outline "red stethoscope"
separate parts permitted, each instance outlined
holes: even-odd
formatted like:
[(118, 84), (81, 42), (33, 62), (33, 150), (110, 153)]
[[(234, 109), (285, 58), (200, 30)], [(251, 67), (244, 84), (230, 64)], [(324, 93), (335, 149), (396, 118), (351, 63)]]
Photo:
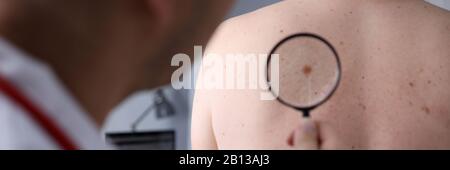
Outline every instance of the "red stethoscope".
[(68, 150), (77, 150), (78, 148), (72, 140), (70, 140), (68, 136), (57, 126), (55, 122), (54, 122), (41, 111), (40, 108), (35, 105), (29, 100), (18, 90), (8, 81), (0, 75), (0, 90), (13, 101), (18, 105), (23, 108), (30, 118), (31, 118), (38, 124), (39, 124), (42, 129), (47, 132), (48, 135), (58, 144), (61, 149)]

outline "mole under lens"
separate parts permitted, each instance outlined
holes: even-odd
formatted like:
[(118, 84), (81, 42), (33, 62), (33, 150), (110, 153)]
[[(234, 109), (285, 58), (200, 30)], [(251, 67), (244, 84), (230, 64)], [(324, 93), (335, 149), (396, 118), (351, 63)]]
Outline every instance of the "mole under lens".
[[(279, 54), (279, 76), (278, 91), (276, 95), (278, 95), (278, 99), (285, 103), (297, 108), (309, 108), (317, 105), (327, 99), (333, 92), (339, 80), (340, 68), (338, 59), (331, 47), (319, 39), (312, 37), (306, 37), (299, 36), (285, 41), (276, 48), (271, 54)], [(270, 61), (268, 66), (270, 71)]]

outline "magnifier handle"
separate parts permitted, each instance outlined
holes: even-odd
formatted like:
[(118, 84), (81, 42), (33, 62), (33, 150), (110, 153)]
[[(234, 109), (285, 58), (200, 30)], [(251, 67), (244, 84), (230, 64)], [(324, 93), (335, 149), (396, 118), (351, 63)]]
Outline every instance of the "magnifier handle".
[(310, 118), (310, 111), (308, 110), (304, 110), (302, 111), (303, 113), (303, 118)]

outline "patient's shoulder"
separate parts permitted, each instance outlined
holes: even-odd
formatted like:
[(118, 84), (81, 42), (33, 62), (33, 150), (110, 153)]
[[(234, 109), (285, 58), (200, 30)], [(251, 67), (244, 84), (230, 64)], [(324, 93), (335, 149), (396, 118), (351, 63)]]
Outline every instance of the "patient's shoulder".
[(316, 1), (304, 0), (290, 0), (277, 3), (260, 9), (250, 13), (229, 19), (221, 24), (209, 44), (208, 51), (216, 53), (231, 52), (265, 52), (280, 40), (289, 35), (300, 32), (310, 32), (319, 34), (329, 38), (332, 38), (344, 32), (348, 32), (350, 27), (354, 27), (359, 19), (358, 15), (361, 15), (354, 8), (345, 4), (341, 1), (327, 0)]
[(227, 20), (220, 25), (210, 42), (207, 51), (215, 53), (246, 52), (258, 53), (265, 52), (276, 41), (292, 32), (297, 32), (300, 30), (306, 30), (308, 26), (312, 26), (310, 21), (308, 21), (308, 16), (312, 14), (307, 11), (312, 11), (311, 8), (306, 8), (300, 4), (304, 1), (298, 0), (300, 1), (283, 1), (240, 16), (235, 17)]

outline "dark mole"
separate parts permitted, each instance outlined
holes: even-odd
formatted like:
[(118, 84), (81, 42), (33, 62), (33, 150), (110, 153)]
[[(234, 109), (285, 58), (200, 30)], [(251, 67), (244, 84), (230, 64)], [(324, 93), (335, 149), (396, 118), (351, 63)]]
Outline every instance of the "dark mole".
[(339, 42), (340, 45), (344, 45), (344, 42), (342, 41)]
[(284, 33), (284, 30), (280, 30), (280, 33)]
[(303, 68), (303, 72), (305, 76), (309, 76), (310, 75), (312, 71), (312, 67), (308, 65), (305, 65)]
[(428, 80), (427, 83), (430, 84), (433, 82), (430, 80)]
[(397, 6), (398, 9), (402, 8), (400, 7), (402, 6)]
[(430, 114), (430, 110), (427, 106), (423, 106), (422, 108), (422, 112), (423, 110), (426, 114)]
[(409, 85), (410, 87), (414, 87), (415, 86), (413, 82), (410, 82)]
[(365, 78), (365, 76), (362, 76), (363, 81)]
[(414, 104), (410, 101), (409, 100), (409, 105), (412, 106)]
[(360, 103), (359, 102), (359, 106), (364, 110), (368, 109), (367, 108), (364, 104)]

